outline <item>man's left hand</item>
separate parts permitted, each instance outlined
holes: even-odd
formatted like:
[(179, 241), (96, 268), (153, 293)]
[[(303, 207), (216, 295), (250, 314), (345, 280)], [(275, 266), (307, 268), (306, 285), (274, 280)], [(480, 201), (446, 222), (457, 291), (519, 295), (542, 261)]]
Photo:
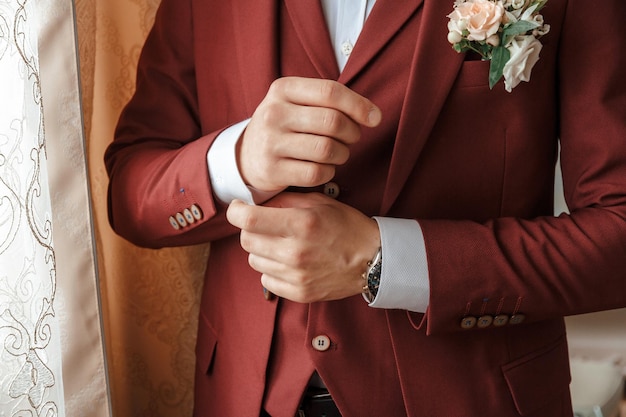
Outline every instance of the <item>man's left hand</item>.
[(283, 298), (302, 303), (341, 299), (361, 293), (365, 284), (362, 276), (380, 244), (380, 237), (377, 222), (354, 208), (318, 193), (282, 193), (261, 206), (253, 206), (234, 200), (229, 207), (227, 217), (230, 223), (241, 229), (241, 245), (249, 254), (249, 265), (262, 274), (261, 283), (267, 290)]

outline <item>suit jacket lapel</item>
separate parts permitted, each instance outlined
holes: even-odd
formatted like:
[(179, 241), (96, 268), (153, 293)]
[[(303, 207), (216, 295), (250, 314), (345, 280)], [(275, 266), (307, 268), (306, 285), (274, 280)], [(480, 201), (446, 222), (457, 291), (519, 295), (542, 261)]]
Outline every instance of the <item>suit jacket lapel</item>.
[(463, 62), (464, 55), (454, 52), (447, 40), (447, 15), (452, 11), (453, 1), (425, 0), (421, 18), (420, 28), (412, 63), (412, 67), (402, 112), (381, 208), (381, 215), (387, 214), (398, 196), (417, 162), (421, 151), (431, 132)]
[(340, 82), (347, 83), (367, 65), (412, 15), (424, 0), (410, 0), (399, 2), (392, 0), (378, 0), (365, 25), (353, 52), (343, 72), (339, 74), (326, 23), (321, 5), (319, 0), (284, 0), (288, 12), (302, 45), (321, 78), (334, 79), (339, 78)]
[(424, 0), (407, 0), (403, 1), (391, 0), (377, 0), (373, 9), (365, 24), (353, 51), (339, 79), (339, 81), (345, 84), (349, 83), (378, 53), (391, 39), (403, 25), (415, 12)]
[(284, 0), (285, 6), (290, 17), (298, 37), (303, 47), (311, 62), (319, 74), (320, 78), (336, 80), (339, 75), (339, 71), (334, 54), (321, 4), (319, 0)]
[(232, 1), (233, 13), (237, 50), (236, 50), (243, 86), (245, 102), (248, 114), (252, 114), (267, 92), (270, 85), (279, 75), (279, 37), (278, 0), (256, 0), (247, 2), (239, 1)]

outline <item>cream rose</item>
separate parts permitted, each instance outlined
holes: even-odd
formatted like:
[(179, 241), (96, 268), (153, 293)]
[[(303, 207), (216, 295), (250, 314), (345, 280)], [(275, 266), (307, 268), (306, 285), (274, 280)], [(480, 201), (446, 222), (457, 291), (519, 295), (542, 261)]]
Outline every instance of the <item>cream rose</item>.
[(470, 0), (465, 2), (457, 4), (453, 12), (449, 15), (450, 21), (448, 22), (449, 40), (457, 39), (467, 30), (467, 39), (471, 41), (483, 41), (495, 34), (498, 30), (502, 21), (505, 11), (501, 1), (496, 2), (488, 0)]
[(510, 52), (510, 58), (505, 65), (503, 70), (503, 74), (505, 81), (505, 88), (509, 93), (522, 81), (529, 82), (532, 69), (539, 59), (539, 55), (542, 48), (542, 43), (532, 36), (524, 36), (519, 38), (513, 39), (507, 48)]

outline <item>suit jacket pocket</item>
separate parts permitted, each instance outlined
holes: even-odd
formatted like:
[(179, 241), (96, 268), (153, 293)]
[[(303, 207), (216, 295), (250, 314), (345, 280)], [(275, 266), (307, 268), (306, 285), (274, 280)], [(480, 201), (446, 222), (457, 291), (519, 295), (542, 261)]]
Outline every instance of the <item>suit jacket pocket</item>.
[(480, 87), (488, 87), (489, 83), (489, 73), (490, 63), (489, 61), (471, 60), (464, 61), (455, 83), (455, 88)]
[(202, 373), (210, 373), (214, 359), (217, 342), (217, 337), (211, 327), (207, 322), (203, 315), (201, 314), (199, 324), (198, 337), (196, 347), (196, 365)]
[(562, 392), (568, 389), (571, 379), (566, 339), (564, 335), (558, 340), (545, 347), (501, 367), (505, 377), (517, 409), (522, 416), (530, 414), (538, 410), (561, 397)]

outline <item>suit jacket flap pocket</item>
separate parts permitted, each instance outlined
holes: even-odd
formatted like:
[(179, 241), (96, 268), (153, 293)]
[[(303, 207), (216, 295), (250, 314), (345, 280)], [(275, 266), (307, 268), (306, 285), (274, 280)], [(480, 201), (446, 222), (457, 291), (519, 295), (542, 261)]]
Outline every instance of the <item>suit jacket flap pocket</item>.
[(569, 369), (568, 351), (565, 337), (561, 337), (558, 341), (503, 366), (502, 369), (517, 409), (522, 416), (528, 415), (540, 409), (556, 399), (568, 388), (571, 380)]

